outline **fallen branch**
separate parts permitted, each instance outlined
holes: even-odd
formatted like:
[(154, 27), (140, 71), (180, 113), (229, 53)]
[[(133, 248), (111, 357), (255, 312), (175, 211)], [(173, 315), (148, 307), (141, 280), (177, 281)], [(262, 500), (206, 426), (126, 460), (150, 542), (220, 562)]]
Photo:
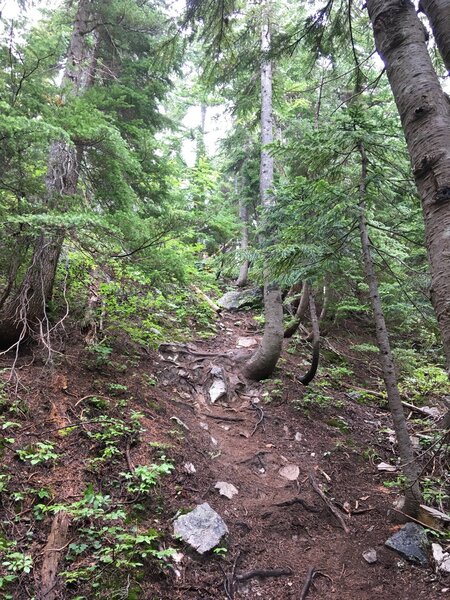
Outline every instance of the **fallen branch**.
[(128, 468), (131, 473), (134, 473), (135, 469), (135, 468), (131, 459), (130, 448), (130, 442), (128, 441), (126, 445), (125, 451), (125, 455)]
[(260, 424), (263, 422), (264, 418), (264, 413), (263, 409), (252, 401), (250, 401), (251, 406), (258, 414), (259, 412), (259, 419), (255, 425), (251, 433), (250, 432), (250, 437), (252, 437), (257, 430)]
[(322, 499), (329, 509), (339, 522), (346, 533), (351, 533), (346, 523), (342, 514), (337, 507), (333, 505), (333, 504), (327, 497), (318, 484), (311, 473), (309, 477), (312, 486), (315, 491)]
[(220, 566), (224, 576), (224, 590), (228, 599), (229, 600), (234, 600), (234, 589), (235, 575), (238, 562), (241, 553), (239, 549), (233, 563), (232, 570), (230, 574), (226, 573), (221, 565)]
[(302, 589), (299, 600), (305, 600), (306, 598), (313, 581), (315, 574), (315, 568), (311, 566), (308, 570), (305, 582)]
[(191, 284), (190, 287), (193, 291), (209, 305), (216, 313), (220, 313), (222, 309), (200, 289), (196, 286), (193, 284)]
[(408, 520), (414, 521), (414, 522), (419, 524), (425, 528), (430, 529), (441, 535), (442, 535), (442, 531), (411, 516), (400, 510), (393, 507), (392, 506), (392, 510), (397, 513), (401, 514), (403, 516)]
[(299, 600), (305, 600), (309, 592), (309, 590), (313, 582), (315, 577), (319, 575), (328, 579), (333, 583), (332, 578), (311, 566), (308, 570), (305, 582), (301, 592)]
[(414, 412), (416, 412), (429, 418), (435, 418), (431, 413), (430, 415), (430, 411), (416, 406), (405, 401), (402, 401), (402, 405)]

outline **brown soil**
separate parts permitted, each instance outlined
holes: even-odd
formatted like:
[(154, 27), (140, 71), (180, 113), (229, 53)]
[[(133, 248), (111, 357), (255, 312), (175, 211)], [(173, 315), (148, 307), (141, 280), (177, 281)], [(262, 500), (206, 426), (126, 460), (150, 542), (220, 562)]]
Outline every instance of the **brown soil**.
[[(349, 352), (351, 332), (329, 340), (325, 363), (345, 358), (357, 376), (336, 381), (319, 374), (324, 396), (332, 395), (333, 401), (303, 409), (297, 405), (307, 391), (293, 377), (307, 370), (307, 346), (303, 347), (304, 358), (285, 352), (275, 381), (249, 385), (239, 378), (239, 357), (252, 351), (243, 347), (236, 353), (239, 337), (258, 338), (258, 328), (249, 314), (223, 315), (216, 338), (139, 356), (133, 348), (124, 347), (114, 354), (115, 364), (92, 370), (82, 345), (70, 347), (54, 372), (23, 355), (17, 365), (20, 377), (18, 421), (22, 427), (15, 436), (19, 447), (37, 440), (53, 440), (62, 458), (54, 468), (20, 463), (6, 446), (4, 455), (6, 467), (12, 478), (10, 485), (16, 489), (28, 486), (51, 488), (55, 502), (70, 502), (79, 497), (88, 482), (108, 494), (110, 482), (129, 466), (153, 462), (156, 453), (147, 442), (170, 443), (168, 453), (177, 467), (171, 477), (165, 478), (147, 514), (149, 527), (157, 523), (167, 534), (166, 541), (184, 555), (181, 563), (159, 574), (150, 569), (139, 582), (140, 598), (166, 600), (223, 598), (281, 600), (300, 597), (309, 568), (317, 572), (307, 595), (308, 600), (431, 599), (446, 597), (450, 583), (431, 571), (410, 565), (383, 545), (397, 527), (388, 514), (396, 493), (382, 485), (390, 476), (377, 471), (367, 450), (376, 451), (382, 461), (396, 452), (383, 429), (390, 427), (389, 414), (374, 404), (360, 404), (347, 393), (354, 387), (377, 389), (379, 373), (377, 365)], [(85, 467), (95, 445), (80, 429), (61, 437), (59, 428), (75, 424), (89, 413), (84, 396), (107, 394), (108, 383), (126, 384), (131, 407), (143, 413), (144, 432), (139, 443), (124, 449), (124, 457), (97, 473)], [(230, 531), (223, 557), (212, 553), (202, 556), (170, 537), (176, 511), (190, 509), (206, 501), (223, 517)], [(37, 527), (31, 549), (35, 558), (34, 578), (22, 576), (13, 593), (14, 599), (31, 598), (39, 586), (39, 566), (51, 525), (50, 516)], [(5, 523), (20, 512), (23, 516), (12, 526), (17, 540), (26, 536), (32, 505), (15, 508), (8, 502), (3, 503), (3, 529), (10, 537), (11, 531)], [(230, 396), (211, 405), (207, 396), (213, 364), (226, 369)], [(339, 521), (313, 487), (312, 476), (341, 515), (350, 532), (345, 533)], [(214, 486), (218, 480), (233, 484), (240, 492), (230, 500), (220, 495)], [(284, 569), (284, 575), (253, 577), (240, 583), (239, 578), (255, 570)], [(300, 474), (293, 482), (278, 473), (287, 463), (299, 466)], [(58, 598), (81, 596), (84, 590), (69, 590), (58, 583)], [(378, 561), (368, 565), (361, 555), (371, 547), (377, 550)], [(109, 414), (120, 414), (120, 404), (113, 400)], [(189, 475), (183, 465), (193, 463), (197, 472)], [(112, 597), (91, 592), (86, 597)], [(148, 385), (148, 376), (158, 381), (156, 385)], [(164, 512), (154, 512), (160, 502)], [(77, 532), (72, 530), (69, 537), (76, 540)], [(2, 367), (12, 366), (5, 358)]]

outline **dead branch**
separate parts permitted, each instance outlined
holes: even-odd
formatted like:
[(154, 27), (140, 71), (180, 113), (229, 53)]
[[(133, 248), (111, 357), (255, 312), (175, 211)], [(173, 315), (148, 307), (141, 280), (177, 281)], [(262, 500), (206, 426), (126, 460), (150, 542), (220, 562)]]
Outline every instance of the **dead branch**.
[(323, 491), (315, 480), (311, 473), (309, 477), (312, 487), (316, 492), (322, 499), (329, 509), (339, 522), (346, 533), (351, 533), (345, 521), (343, 516), (337, 507), (333, 505), (333, 504), (327, 497)]
[(193, 284), (191, 284), (190, 287), (195, 293), (213, 309), (216, 313), (220, 313), (222, 309), (210, 298), (199, 288)]
[(131, 473), (134, 473), (135, 468), (131, 459), (130, 450), (130, 441), (128, 441), (126, 445), (125, 452), (125, 456), (128, 468)]
[(249, 436), (252, 437), (257, 430), (260, 424), (263, 422), (264, 418), (264, 412), (262, 408), (257, 404), (252, 401), (250, 401), (251, 406), (255, 412), (259, 413), (259, 418), (252, 431)]
[(302, 591), (300, 595), (300, 600), (305, 600), (307, 596), (315, 575), (315, 568), (311, 566), (308, 570), (305, 582), (303, 586)]
[(312, 567), (311, 566), (308, 570), (306, 578), (299, 600), (305, 600), (309, 592), (309, 590), (316, 576), (321, 576), (329, 579), (333, 584), (333, 580), (326, 574), (319, 571)]
[(414, 412), (416, 412), (427, 417), (428, 418), (433, 418), (433, 415), (429, 414), (431, 413), (425, 409), (416, 406), (405, 401), (402, 401), (402, 405)]

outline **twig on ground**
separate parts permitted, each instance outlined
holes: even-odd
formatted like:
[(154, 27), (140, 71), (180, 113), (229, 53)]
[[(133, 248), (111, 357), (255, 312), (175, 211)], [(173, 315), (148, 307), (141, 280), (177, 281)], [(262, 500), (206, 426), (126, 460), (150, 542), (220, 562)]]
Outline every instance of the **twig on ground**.
[(224, 590), (227, 596), (228, 600), (234, 600), (234, 584), (236, 576), (236, 570), (238, 561), (240, 557), (241, 551), (240, 553), (240, 549), (237, 553), (233, 563), (231, 572), (228, 576), (222, 568), (224, 576)]
[(305, 600), (306, 598), (314, 578), (315, 572), (315, 571), (314, 567), (310, 567), (308, 570), (305, 582), (302, 589), (299, 600)]
[(135, 469), (133, 463), (131, 459), (130, 450), (130, 441), (127, 441), (125, 452), (126, 461), (130, 472), (133, 473)]
[(327, 497), (318, 484), (315, 480), (312, 474), (309, 475), (310, 481), (313, 488), (318, 494), (322, 499), (339, 522), (346, 533), (349, 533), (350, 531), (345, 521), (343, 516), (337, 507), (333, 505), (333, 504)]
[(314, 567), (309, 567), (305, 581), (302, 590), (299, 600), (305, 600), (309, 592), (309, 590), (316, 576), (320, 576), (324, 577), (328, 579), (333, 583), (333, 579), (324, 573), (315, 569)]
[(250, 437), (252, 437), (257, 430), (260, 424), (263, 422), (264, 418), (264, 413), (263, 409), (252, 401), (250, 401), (251, 406), (259, 415), (259, 419), (255, 425), (251, 433), (250, 432)]
[(441, 535), (442, 535), (442, 531), (433, 527), (432, 526), (421, 521), (411, 516), (400, 510), (393, 507), (392, 508), (393, 511), (402, 515), (408, 519), (423, 526), (424, 528), (433, 530), (435, 532)]

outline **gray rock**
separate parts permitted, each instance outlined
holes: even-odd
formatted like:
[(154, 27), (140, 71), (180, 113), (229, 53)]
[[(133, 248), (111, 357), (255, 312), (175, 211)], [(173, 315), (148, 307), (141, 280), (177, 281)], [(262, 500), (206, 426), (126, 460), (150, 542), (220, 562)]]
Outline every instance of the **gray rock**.
[(244, 308), (257, 308), (263, 306), (263, 293), (261, 288), (252, 288), (254, 289), (246, 290), (232, 291), (228, 292), (217, 301), (218, 306), (230, 311), (238, 311)]
[(228, 533), (228, 528), (219, 514), (212, 509), (208, 503), (203, 503), (190, 512), (177, 518), (174, 522), (174, 534), (179, 536), (201, 554), (206, 552), (217, 546), (223, 536)]
[(227, 395), (227, 389), (224, 380), (217, 378), (215, 378), (209, 390), (209, 394), (211, 403), (215, 403), (219, 399)]
[(429, 544), (426, 533), (424, 528), (417, 524), (409, 522), (405, 525), (396, 533), (388, 539), (385, 543), (387, 547), (397, 551), (409, 561), (425, 567), (428, 563), (427, 549)]

